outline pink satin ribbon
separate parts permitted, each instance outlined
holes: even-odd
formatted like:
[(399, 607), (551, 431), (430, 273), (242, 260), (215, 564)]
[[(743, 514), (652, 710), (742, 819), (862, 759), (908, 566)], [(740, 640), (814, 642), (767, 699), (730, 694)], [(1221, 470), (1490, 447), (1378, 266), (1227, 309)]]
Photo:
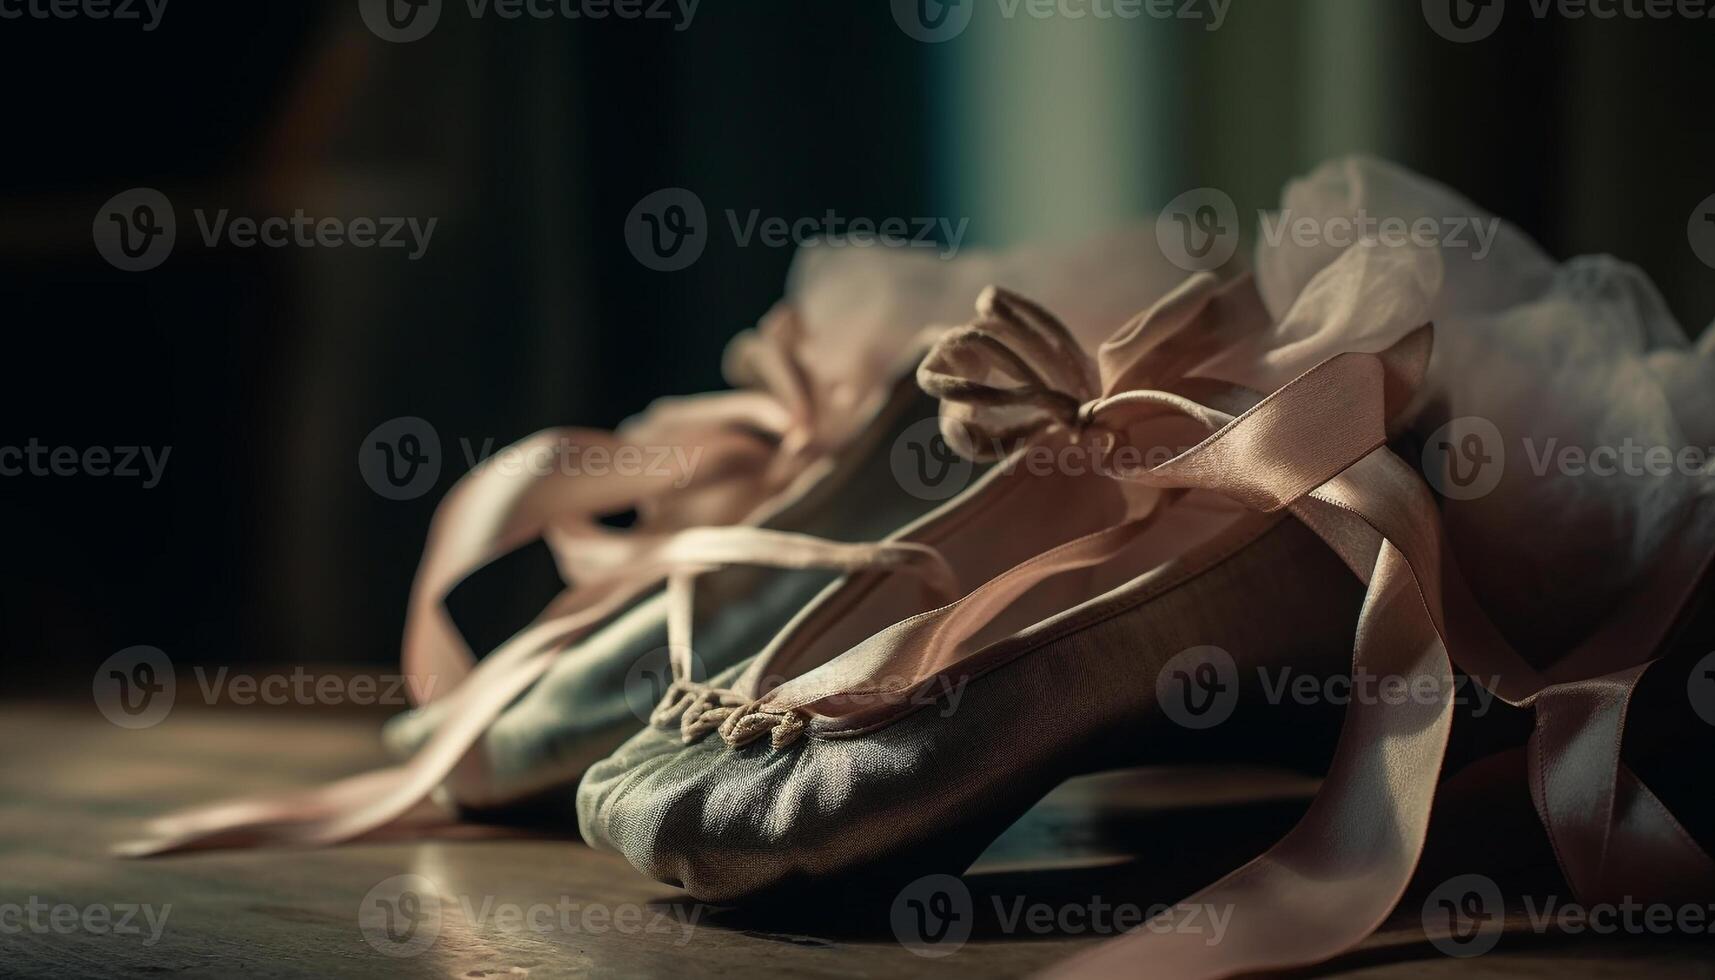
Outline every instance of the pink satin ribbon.
[[(727, 372), (731, 380), (758, 388), (665, 401), (615, 434), (581, 429), (550, 430), (525, 439), (469, 473), (447, 494), (433, 520), (407, 612), (401, 663), (411, 691), (433, 691), (446, 719), (408, 762), (287, 796), (232, 801), (169, 815), (147, 824), (144, 838), (115, 848), (129, 857), (187, 850), (272, 844), (325, 845), (363, 836), (415, 811), (462, 761), (500, 713), (597, 626), (670, 580), (670, 642), (679, 656), (689, 647), (691, 581), (700, 574), (725, 565), (894, 571), (922, 578), (938, 598), (957, 588), (945, 561), (929, 547), (906, 543), (843, 544), (756, 527), (803, 483), (820, 477), (830, 458), (888, 395), (888, 378), (842, 377), (844, 402), (806, 370), (799, 357), (800, 326), (791, 309), (781, 306), (753, 333), (741, 334), (729, 349)], [(547, 540), (568, 586), (531, 625), (477, 664), (445, 609), (444, 600), (459, 582), (492, 560), (538, 538)], [(545, 463), (567, 446), (638, 452), (653, 464), (596, 476)], [(630, 532), (605, 528), (598, 518), (634, 508), (640, 517)], [(849, 404), (853, 391), (870, 393), (864, 404)]]
[[(1505, 643), (1466, 588), (1446, 543), (1434, 500), (1420, 476), (1386, 447), (1388, 428), (1420, 383), (1427, 365), (1431, 332), (1427, 324), (1380, 353), (1334, 355), (1235, 415), (1226, 407), (1240, 391), (1210, 383), (1199, 401), (1175, 366), (1193, 363), (1182, 343), (1187, 318), (1162, 315), (1209, 288), (1194, 281), (1142, 323), (1127, 326), (1092, 365), (1053, 317), (1018, 297), (990, 298), (976, 326), (946, 336), (920, 372), (927, 389), (943, 397), (949, 442), (976, 453), (986, 444), (1100, 433), (1114, 446), (1149, 418), (1176, 413), (1210, 433), (1198, 445), (1158, 467), (1111, 474), (1158, 490), (1210, 489), (1261, 512), (1288, 511), (1318, 534), (1368, 587), (1357, 631), (1353, 670), (1435, 685), (1442, 697), (1431, 702), (1352, 704), (1326, 780), (1300, 824), (1269, 851), (1179, 906), (1231, 908), (1234, 913), (1223, 943), (1209, 947), (1204, 935), (1173, 929), (1173, 911), (1052, 971), (1056, 977), (1105, 977), (1139, 969), (1173, 977), (1216, 977), (1319, 963), (1353, 947), (1380, 926), (1396, 905), (1420, 859), (1453, 715), (1453, 668), (1489, 682), (1503, 701), (1536, 709), (1536, 729), (1530, 744), (1532, 792), (1566, 878), (1584, 902), (1715, 893), (1715, 865), (1619, 757), (1626, 707), (1664, 636), (1709, 565), (1715, 542), (1684, 540), (1659, 561), (1620, 615), (1549, 670), (1538, 672)], [(1036, 581), (1105, 546), (1103, 531), (1030, 572)], [(1125, 388), (1132, 378), (1174, 381), (1181, 392)]]

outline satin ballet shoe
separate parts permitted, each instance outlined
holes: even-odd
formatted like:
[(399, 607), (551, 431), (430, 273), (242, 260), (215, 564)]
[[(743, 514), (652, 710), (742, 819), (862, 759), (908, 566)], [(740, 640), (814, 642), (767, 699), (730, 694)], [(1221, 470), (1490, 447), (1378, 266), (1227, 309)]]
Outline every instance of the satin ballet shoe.
[[(932, 546), (962, 580), (987, 579), (959, 601), (879, 627), (903, 609), (892, 584), (858, 576), (826, 592), (748, 667), (668, 698), (649, 728), (591, 769), (578, 789), (580, 828), (591, 845), (619, 852), (644, 873), (714, 902), (774, 892), (884, 885), (935, 871), (958, 872), (1047, 789), (1080, 772), (1150, 763), (1225, 761), (1320, 766), (1340, 721), (1328, 704), (1299, 705), (1270, 694), (1265, 679), (1285, 671), (1322, 682), (1347, 670), (1362, 591), (1348, 556), (1330, 549), (1287, 505), (1383, 445), (1429, 354), (1420, 314), (1435, 285), (1434, 255), (1359, 250), (1330, 266), (1281, 323), (1271, 325), (1252, 286), (1197, 277), (1123, 328), (1092, 359), (1049, 313), (1014, 294), (987, 292), (972, 325), (945, 335), (918, 373), (925, 388), (942, 399), (945, 438), (972, 458), (1001, 457), (992, 472), (965, 494), (891, 540)], [(1062, 461), (1032, 473), (1030, 458)]]
[[(1181, 553), (1178, 561), (1026, 626), (1007, 644), (991, 644), (984, 653), (1014, 659), (984, 674), (950, 671), (910, 693), (894, 694), (919, 710), (851, 732), (768, 714), (769, 731), (755, 736), (743, 722), (686, 744), (677, 718), (642, 731), (586, 774), (578, 792), (580, 830), (591, 845), (620, 853), (642, 873), (707, 901), (728, 901), (774, 893), (886, 891), (924, 874), (961, 874), (1000, 833), (1060, 782), (1084, 773), (1143, 765), (1239, 762), (1320, 770), (1334, 741), (1340, 713), (1324, 705), (1272, 707), (1262, 675), (1284, 671), (1322, 687), (1345, 667), (1360, 591), (1323, 545), (1294, 521), (1230, 529), (1218, 544), (1238, 548), (1230, 558), (1216, 550)], [(1206, 695), (1218, 716), (1229, 697), (1238, 705), (1212, 734), (1183, 726)], [(1222, 660), (1198, 660), (1198, 649), (1220, 650), (1245, 668), (1219, 676), (1204, 695), (1198, 668), (1224, 669)], [(713, 681), (744, 692), (741, 670)], [(1158, 685), (1159, 678), (1177, 669), (1194, 678)], [(1157, 693), (1164, 686), (1179, 703), (1166, 705)], [(1286, 733), (1258, 741), (1256, 731)], [(808, 732), (776, 738), (802, 724)]]
[[(1715, 431), (1715, 333), (1693, 345), (1641, 271), (1601, 255), (1557, 265), (1512, 227), (1496, 221), (1491, 251), (1443, 240), (1444, 287), (1433, 303), (1437, 348), (1400, 444), (1417, 446), (1404, 460), (1380, 454), (1353, 467), (1303, 501), (1330, 521), (1325, 541), (1360, 540), (1373, 555), (1354, 661), (1433, 680), (1459, 670), (1528, 725), (1527, 739), (1479, 762), (1488, 777), (1509, 776), (1539, 825), (1513, 847), (1551, 854), (1567, 892), (1586, 907), (1609, 903), (1706, 903), (1715, 893), (1708, 812), (1685, 761), (1698, 712), (1715, 718), (1715, 656), (1707, 652), (1710, 571), (1715, 564), (1715, 470), (1706, 455)], [(1470, 741), (1494, 733), (1455, 728), (1453, 699), (1431, 703), (1352, 703), (1320, 791), (1301, 822), (1268, 852), (1180, 903), (1233, 909), (1225, 939), (1211, 948), (1165, 915), (1052, 971), (1055, 977), (1103, 977), (1140, 968), (1179, 977), (1219, 977), (1313, 966), (1354, 948), (1394, 912), (1419, 865), (1433, 813), (1444, 818), (1434, 796), (1453, 737), (1464, 756), (1484, 751)], [(1354, 216), (1493, 220), (1453, 193), (1391, 166), (1359, 160), (1328, 165), (1287, 190), (1294, 217), (1321, 223)], [(1267, 304), (1275, 310), (1343, 251), (1284, 242), (1258, 247), (1257, 269)], [(1497, 821), (1474, 821), (1464, 831), (1484, 838), (1438, 841), (1439, 856), (1462, 852), (1461, 871), (1476, 873), (1510, 828)], [(1458, 833), (1456, 820), (1438, 819), (1442, 833)]]
[[(151, 821), (141, 839), (118, 846), (121, 854), (144, 856), (188, 849), (278, 843), (319, 845), (354, 839), (418, 811), (431, 794), (444, 803), (497, 806), (569, 780), (620, 726), (612, 668), (662, 636), (689, 635), (693, 591), (703, 591), (711, 649), (742, 648), (745, 630), (766, 629), (816, 586), (814, 576), (785, 575), (786, 584), (759, 585), (758, 570), (904, 570), (942, 590), (933, 555), (918, 548), (834, 543), (782, 528), (817, 524), (814, 500), (834, 494), (843, 460), (873, 455), (875, 437), (897, 419), (894, 378), (910, 375), (928, 329), (973, 275), (999, 274), (1076, 290), (1075, 304), (1096, 316), (1162, 284), (1168, 269), (1137, 229), (1068, 249), (974, 256), (952, 263), (880, 250), (806, 250), (795, 267), (789, 297), (762, 324), (730, 345), (725, 371), (738, 391), (660, 401), (617, 432), (553, 429), (516, 444), (461, 479), (438, 508), (408, 605), (402, 667), (412, 690), (434, 697), (420, 715), (393, 728), (389, 743), (411, 757), (397, 766), (284, 797), (215, 804)], [(569, 586), (530, 626), (478, 664), (443, 607), (450, 589), (483, 565), (537, 537), (547, 542)], [(595, 475), (552, 464), (570, 448), (646, 464)], [(847, 534), (870, 521), (891, 528), (903, 517), (884, 500), (869, 499), (836, 522)], [(519, 700), (559, 663), (566, 679), (521, 704)], [(623, 533), (601, 525), (600, 517), (632, 509), (639, 519)], [(750, 601), (743, 615), (718, 616), (723, 599), (742, 594)], [(514, 703), (521, 719), (485, 739)], [(564, 725), (564, 712), (588, 707), (593, 718)], [(711, 576), (736, 565), (746, 572)]]
[[(584, 769), (637, 729), (662, 691), (655, 679), (668, 676), (665, 593), (653, 595), (583, 642), (575, 656), (563, 656), (534, 687), (504, 712), (437, 793), (437, 798), (479, 819), (553, 823), (571, 817), (574, 788)], [(988, 277), (1041, 289), (1071, 310), (1068, 323), (1080, 336), (1093, 337), (1127, 310), (1152, 302), (1183, 276), (1160, 258), (1148, 229), (1139, 226), (1064, 247), (1026, 247), (1005, 253), (973, 253), (951, 263), (927, 263), (883, 250), (830, 260), (828, 250), (807, 250), (794, 270), (794, 305), (812, 322), (845, 324), (850, 328), (827, 332), (815, 356), (836, 363), (866, 356), (852, 345), (852, 331), (904, 336), (897, 323), (955, 322)], [(841, 541), (869, 539), (898, 528), (968, 481), (972, 468), (910, 456), (932, 449), (920, 427), (935, 415), (935, 401), (923, 397), (907, 375), (887, 414), (871, 427), (881, 437), (857, 440), (835, 459), (834, 469), (766, 525)], [(720, 671), (762, 648), (829, 579), (827, 573), (726, 567), (697, 580), (696, 677)], [(401, 758), (411, 755), (443, 724), (448, 713), (432, 703), (392, 721), (385, 732), (389, 748)]]
[[(572, 811), (569, 798), (584, 770), (634, 733), (665, 691), (669, 675), (668, 594), (662, 590), (643, 599), (565, 654), (540, 680), (497, 717), (474, 748), (447, 777), (437, 796), (474, 819), (515, 821), (519, 817), (562, 822)], [(837, 542), (857, 543), (877, 539), (923, 513), (932, 504), (895, 479), (890, 465), (914, 427), (934, 409), (908, 378), (901, 381), (889, 403), (821, 477), (761, 523), (762, 527)], [(695, 582), (695, 676), (700, 679), (750, 656), (839, 573), (829, 569), (731, 565), (702, 573)], [(413, 756), (448, 719), (449, 712), (437, 702), (389, 720), (382, 733), (389, 748), (400, 760)], [(914, 586), (902, 590), (920, 602)]]

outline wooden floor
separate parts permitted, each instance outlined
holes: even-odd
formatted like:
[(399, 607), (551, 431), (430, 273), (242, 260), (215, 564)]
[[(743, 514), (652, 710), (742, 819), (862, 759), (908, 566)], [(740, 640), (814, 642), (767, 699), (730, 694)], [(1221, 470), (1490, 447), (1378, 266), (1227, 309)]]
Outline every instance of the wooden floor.
[[(1107, 906), (1174, 901), (1221, 863), (1235, 864), (1291, 824), (1307, 786), (1290, 780), (1248, 780), (1241, 794), (1230, 779), (1128, 774), (1072, 784), (1039, 806), (967, 875), (977, 922), (970, 940), (948, 956), (926, 959), (897, 942), (886, 909), (767, 910), (706, 908), (638, 875), (613, 855), (592, 852), (574, 837), (465, 832), (307, 852), (237, 852), (134, 862), (108, 858), (103, 849), (133, 833), (141, 818), (181, 804), (239, 793), (305, 785), (378, 762), (375, 715), (261, 708), (179, 709), (155, 728), (129, 732), (107, 723), (91, 704), (0, 706), (0, 976), (313, 977), (807, 976), (812, 977), (1021, 976), (1056, 962), (1102, 936), (1007, 932), (992, 909), (1087, 906), (1097, 894)], [(1419, 914), (1403, 914), (1363, 949), (1319, 972), (1352, 976), (1715, 977), (1715, 946), (1688, 938), (1608, 940), (1506, 934), (1493, 952), (1466, 961), (1445, 957), (1423, 939)], [(406, 892), (419, 893), (415, 917), (388, 919)], [(99, 916), (129, 914), (135, 933), (116, 935)]]

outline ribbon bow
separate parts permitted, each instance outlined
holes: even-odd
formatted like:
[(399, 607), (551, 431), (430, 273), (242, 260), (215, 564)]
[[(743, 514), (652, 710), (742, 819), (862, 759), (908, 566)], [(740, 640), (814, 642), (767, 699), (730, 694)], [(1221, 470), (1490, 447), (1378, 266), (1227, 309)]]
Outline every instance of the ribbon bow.
[[(1421, 854), (1452, 720), (1453, 667), (1490, 685), (1504, 702), (1536, 710), (1536, 726), (1528, 748), (1530, 788), (1561, 867), (1576, 894), (1587, 902), (1708, 895), (1715, 887), (1715, 865), (1620, 757), (1630, 697), (1697, 582), (1707, 574), (1715, 541), (1686, 539), (1667, 551), (1619, 614), (1552, 667), (1539, 672), (1504, 641), (1467, 589), (1442, 531), (1437, 507), (1419, 475), (1386, 447), (1384, 431), (1399, 418), (1428, 366), (1430, 329), (1381, 330), (1356, 324), (1372, 308), (1395, 318), (1412, 303), (1374, 303), (1389, 278), (1363, 274), (1374, 257), (1354, 250), (1315, 278), (1270, 339), (1243, 322), (1207, 316), (1208, 285), (1193, 282), (1114, 336), (1092, 364), (1046, 311), (998, 290), (986, 295), (973, 325), (945, 337), (918, 373), (925, 390), (943, 399), (944, 436), (954, 448), (982, 457), (1010, 444), (1098, 430), (1118, 440), (1147, 412), (1180, 415), (1198, 424), (1208, 437), (1161, 466), (1108, 474), (1163, 490), (1210, 489), (1261, 511), (1285, 509), (1325, 540), (1368, 588), (1354, 652), (1354, 670), (1430, 683), (1443, 696), (1432, 704), (1353, 703), (1323, 787), (1302, 821), (1270, 851), (1178, 906), (1232, 908), (1238, 913), (1218, 948), (1162, 916), (1129, 936), (1069, 961), (1055, 976), (1108, 977), (1145, 963), (1164, 976), (1213, 977), (1318, 963), (1354, 946), (1378, 927), (1399, 901)], [(1262, 398), (1192, 374), (1269, 378), (1281, 374), (1280, 337), (1305, 338), (1303, 323), (1324, 316), (1330, 341), (1398, 338), (1380, 355), (1333, 354)], [(973, 612), (996, 608), (1048, 574), (1101, 560), (1123, 536), (1123, 526), (1067, 545), (1027, 575), (1009, 573), (963, 600)], [(1195, 341), (1219, 334), (1232, 349), (1217, 356)]]
[(1249, 279), (1222, 284), (1208, 275), (1193, 277), (1118, 332), (1090, 359), (1061, 322), (1032, 302), (998, 288), (984, 290), (973, 323), (945, 333), (918, 369), (919, 383), (942, 400), (944, 438), (976, 458), (991, 458), (1063, 439), (1096, 443), (1099, 454), (1116, 458), (1119, 446), (1157, 446), (1165, 436), (1191, 437), (1194, 447), (1153, 468), (1113, 467), (1098, 459), (1095, 470), (1159, 492), (1129, 495), (1123, 522), (1063, 544), (993, 578), (953, 604), (898, 624), (859, 647), (766, 691), (760, 660), (737, 684), (733, 700), (745, 702), (721, 722), (722, 737), (736, 746), (772, 729), (776, 749), (788, 745), (811, 726), (826, 733), (865, 731), (903, 710), (906, 695), (948, 675), (969, 676), (975, 668), (968, 642), (1003, 610), (1048, 577), (1106, 562), (1147, 531), (1173, 496), (1190, 489), (1215, 490), (1262, 512), (1280, 511), (1387, 442), (1387, 421), (1400, 413), (1428, 361), (1428, 330), (1418, 329), (1379, 355), (1343, 353), (1325, 359), (1266, 399), (1230, 380), (1211, 376), (1236, 348), (1271, 350), (1270, 319)]
[[(1685, 538), (1666, 551), (1620, 612), (1576, 650), (1540, 673), (1506, 644), (1466, 587), (1444, 537), (1435, 503), (1419, 475), (1378, 438), (1387, 421), (1397, 418), (1427, 366), (1429, 326), (1411, 332), (1379, 355), (1334, 355), (1236, 415), (1162, 391), (1123, 391), (1130, 376), (1172, 376), (1145, 357), (1102, 363), (1102, 396), (1090, 400), (1091, 385), (1067, 383), (1088, 368), (1037, 369), (1056, 347), (1053, 317), (1010, 297), (989, 303), (972, 329), (950, 337), (919, 378), (944, 400), (950, 444), (967, 428), (987, 438), (1041, 439), (1055, 428), (1125, 430), (1120, 405), (1181, 413), (1207, 426), (1208, 439), (1159, 467), (1110, 475), (1152, 487), (1214, 490), (1258, 510), (1286, 509), (1327, 543), (1368, 588), (1354, 652), (1354, 671), (1431, 683), (1442, 696), (1434, 704), (1353, 702), (1323, 787), (1300, 823), (1270, 851), (1176, 907), (1229, 907), (1238, 913), (1219, 947), (1174, 926), (1172, 910), (1127, 937), (1073, 959), (1054, 976), (1106, 977), (1144, 963), (1164, 976), (1215, 977), (1319, 963), (1354, 946), (1378, 927), (1399, 901), (1421, 854), (1452, 720), (1453, 666), (1489, 685), (1504, 702), (1536, 710), (1528, 779), (1537, 808), (1567, 881), (1585, 902), (1706, 895), (1715, 890), (1715, 864), (1621, 759), (1622, 734), (1631, 697), (1693, 589), (1708, 574), (1715, 542)], [(1360, 260), (1343, 258), (1312, 281), (1296, 307), (1360, 314), (1361, 284), (1341, 281)], [(1102, 350), (1166, 352), (1181, 335), (1169, 329), (1154, 344), (1135, 323)], [(1101, 549), (1074, 541), (1053, 567), (1074, 567), (1074, 550), (1096, 561)], [(1019, 382), (1003, 388), (985, 380), (998, 372)]]
[[(1323, 539), (1367, 588), (1353, 655), (1353, 671), (1397, 678), (1441, 697), (1398, 704), (1364, 701), (1351, 704), (1327, 778), (1302, 821), (1267, 853), (1178, 906), (1235, 909), (1225, 942), (1210, 948), (1195, 931), (1172, 928), (1172, 913), (1064, 965), (1064, 976), (1110, 976), (1144, 963), (1165, 976), (1210, 977), (1318, 963), (1353, 947), (1383, 922), (1404, 892), (1422, 852), (1452, 722), (1454, 665), (1513, 705), (1535, 708), (1537, 725), (1529, 747), (1531, 791), (1567, 879), (1582, 899), (1709, 893), (1715, 866), (1619, 757), (1626, 707), (1670, 623), (1709, 564), (1713, 541), (1687, 541), (1665, 555), (1629, 605), (1589, 641), (1540, 673), (1507, 645), (1466, 588), (1445, 538), (1434, 499), (1419, 474), (1385, 445), (1426, 373), (1432, 330), (1421, 319), (1429, 278), (1403, 257), (1366, 246), (1351, 249), (1314, 279), (1280, 323), (1270, 327), (1247, 281), (1224, 288), (1198, 277), (1120, 331), (1091, 360), (1050, 313), (1001, 289), (984, 292), (974, 323), (946, 335), (918, 371), (921, 385), (942, 400), (944, 438), (974, 458), (993, 458), (1027, 444), (1101, 433), (1107, 445), (1148, 436), (1138, 425), (1159, 418), (1190, 422), (1200, 439), (1161, 466), (1105, 472), (1131, 483), (1170, 492), (1208, 489), (1259, 511), (1286, 511)], [(1115, 526), (1070, 542), (994, 578), (952, 605), (898, 625), (875, 651), (859, 649), (768, 691), (724, 722), (740, 738), (751, 720), (790, 727), (788, 741), (809, 724), (831, 731), (865, 731), (899, 710), (875, 682), (898, 672), (884, 648), (907, 652), (910, 687), (944, 674), (988, 670), (995, 665), (960, 646), (1002, 609), (1049, 576), (1099, 563), (1118, 553), (1161, 513), (1159, 497)]]
[(951, 448), (970, 459), (989, 461), (1002, 458), (1018, 446), (1038, 440), (1057, 428), (1079, 443), (1091, 432), (1100, 432), (1111, 451), (1131, 420), (1126, 408), (1148, 400), (1145, 393), (1210, 392), (1190, 376), (1242, 338), (1254, 338), (1268, 322), (1247, 281), (1220, 288), (1212, 275), (1196, 276), (1151, 309), (1139, 314), (1090, 357), (1058, 318), (1024, 297), (993, 285), (985, 289), (976, 303), (976, 317), (970, 324), (944, 333), (918, 369), (918, 383), (926, 393), (941, 400), (941, 433)]

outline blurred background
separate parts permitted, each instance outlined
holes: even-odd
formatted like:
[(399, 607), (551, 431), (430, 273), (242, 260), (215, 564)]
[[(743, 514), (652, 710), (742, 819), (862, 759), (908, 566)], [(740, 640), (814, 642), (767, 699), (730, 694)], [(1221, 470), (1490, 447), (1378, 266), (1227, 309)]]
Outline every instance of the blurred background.
[[(1705, 105), (1715, 20), (1534, 17), (1528, 3), (1395, 0), (1233, 0), (1220, 16), (1206, 0), (1166, 4), (1193, 17), (1065, 15), (1115, 9), (1110, 0), (1065, 0), (1054, 16), (1003, 15), (1011, 0), (637, 3), (636, 16), (504, 18), (505, 0), (447, 0), (420, 39), (429, 10), (338, 2), (173, 2), (138, 19), (36, 16), (0, 3), (0, 76), (9, 95), (0, 165), (0, 316), (6, 339), (0, 446), (141, 448), (168, 455), (158, 479), (82, 476), (0, 476), (0, 692), (85, 689), (95, 665), (122, 647), (152, 644), (184, 664), (385, 663), (395, 659), (408, 586), (435, 502), (478, 454), (553, 423), (610, 427), (660, 395), (720, 388), (721, 347), (779, 298), (792, 249), (732, 234), (727, 217), (933, 218), (961, 228), (960, 249), (1070, 238), (1124, 224), (1201, 185), (1226, 189), (1245, 215), (1276, 202), (1282, 183), (1328, 157), (1360, 151), (1389, 158), (1445, 183), (1528, 230), (1556, 257), (1606, 251), (1645, 267), (1693, 334), (1715, 315), (1715, 276), (1688, 244), (1687, 220), (1715, 190), (1715, 119)], [(242, 247), (204, 242), (196, 214), (408, 217), (435, 223), (425, 248)], [(529, 548), (462, 587), (453, 607), (479, 650), (498, 642), (540, 608), (557, 587), (547, 553)], [(671, 272), (640, 263), (626, 243), (626, 219), (646, 195), (676, 186), (704, 203), (712, 231), (697, 261)], [(440, 437), (439, 475), (418, 496), (390, 500), (367, 483), (357, 463), (371, 431), (401, 416), (424, 419)], [(159, 190), (176, 212), (177, 242), (166, 261), (142, 271), (119, 268), (96, 249), (109, 200), (138, 187)], [(1434, 27), (1436, 1), (1461, 18), (1501, 12), (1485, 37), (1460, 43)], [(931, 22), (961, 27), (943, 41), (918, 39)]]

